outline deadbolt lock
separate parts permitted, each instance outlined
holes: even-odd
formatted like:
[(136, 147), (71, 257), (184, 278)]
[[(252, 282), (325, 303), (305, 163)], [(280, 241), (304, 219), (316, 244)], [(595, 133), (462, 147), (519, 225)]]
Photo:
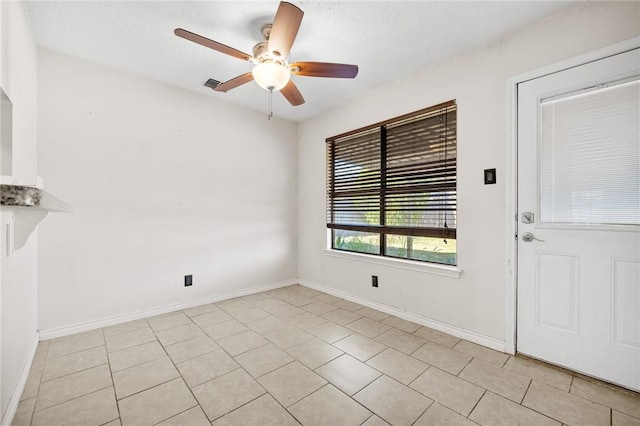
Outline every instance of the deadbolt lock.
[(525, 224), (530, 224), (534, 223), (534, 220), (535, 216), (533, 212), (523, 212), (521, 215), (521, 222)]

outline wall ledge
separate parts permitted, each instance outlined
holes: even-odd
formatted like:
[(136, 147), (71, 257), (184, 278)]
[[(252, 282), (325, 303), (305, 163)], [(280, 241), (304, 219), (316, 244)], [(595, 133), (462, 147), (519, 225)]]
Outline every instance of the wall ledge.
[(376, 302), (366, 299), (358, 297), (342, 291), (333, 289), (316, 283), (305, 280), (298, 280), (298, 284), (326, 293), (375, 309), (400, 318), (409, 321), (458, 337), (501, 352), (505, 352), (505, 341), (488, 336), (449, 324), (418, 315)]
[(22, 248), (26, 243), (32, 233), (36, 230), (38, 225), (47, 216), (49, 212), (65, 212), (71, 210), (71, 206), (48, 193), (38, 187), (24, 185), (4, 184), (0, 184), (0, 211), (12, 214), (12, 218), (7, 233), (7, 255), (10, 256), (13, 252)]
[(31, 186), (21, 185), (0, 184), (0, 206), (3, 210), (24, 209), (39, 209), (49, 211), (71, 211), (71, 206), (40, 188)]

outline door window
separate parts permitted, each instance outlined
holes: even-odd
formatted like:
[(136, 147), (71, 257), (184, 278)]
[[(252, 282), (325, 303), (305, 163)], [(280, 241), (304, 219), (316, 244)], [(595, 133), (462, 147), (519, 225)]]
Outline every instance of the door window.
[(540, 104), (540, 215), (542, 223), (589, 225), (640, 225), (640, 80), (636, 79), (616, 82), (579, 92), (542, 100)]

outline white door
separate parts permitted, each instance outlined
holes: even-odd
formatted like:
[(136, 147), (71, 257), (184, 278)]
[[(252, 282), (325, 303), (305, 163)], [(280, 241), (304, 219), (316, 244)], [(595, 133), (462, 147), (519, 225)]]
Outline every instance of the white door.
[(640, 389), (640, 49), (630, 51), (522, 83), (518, 85), (518, 255), (517, 352), (636, 390)]

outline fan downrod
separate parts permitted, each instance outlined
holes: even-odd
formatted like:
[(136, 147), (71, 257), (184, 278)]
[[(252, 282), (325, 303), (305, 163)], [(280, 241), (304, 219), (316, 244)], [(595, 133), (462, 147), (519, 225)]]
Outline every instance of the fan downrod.
[(261, 33), (264, 39), (267, 41), (269, 40), (270, 35), (272, 27), (272, 24), (266, 24), (261, 27)]
[(272, 24), (269, 23), (262, 26), (261, 29), (261, 33), (264, 39), (264, 41), (257, 43), (253, 48), (253, 57), (259, 59), (269, 53), (268, 48), (268, 43), (272, 27)]

